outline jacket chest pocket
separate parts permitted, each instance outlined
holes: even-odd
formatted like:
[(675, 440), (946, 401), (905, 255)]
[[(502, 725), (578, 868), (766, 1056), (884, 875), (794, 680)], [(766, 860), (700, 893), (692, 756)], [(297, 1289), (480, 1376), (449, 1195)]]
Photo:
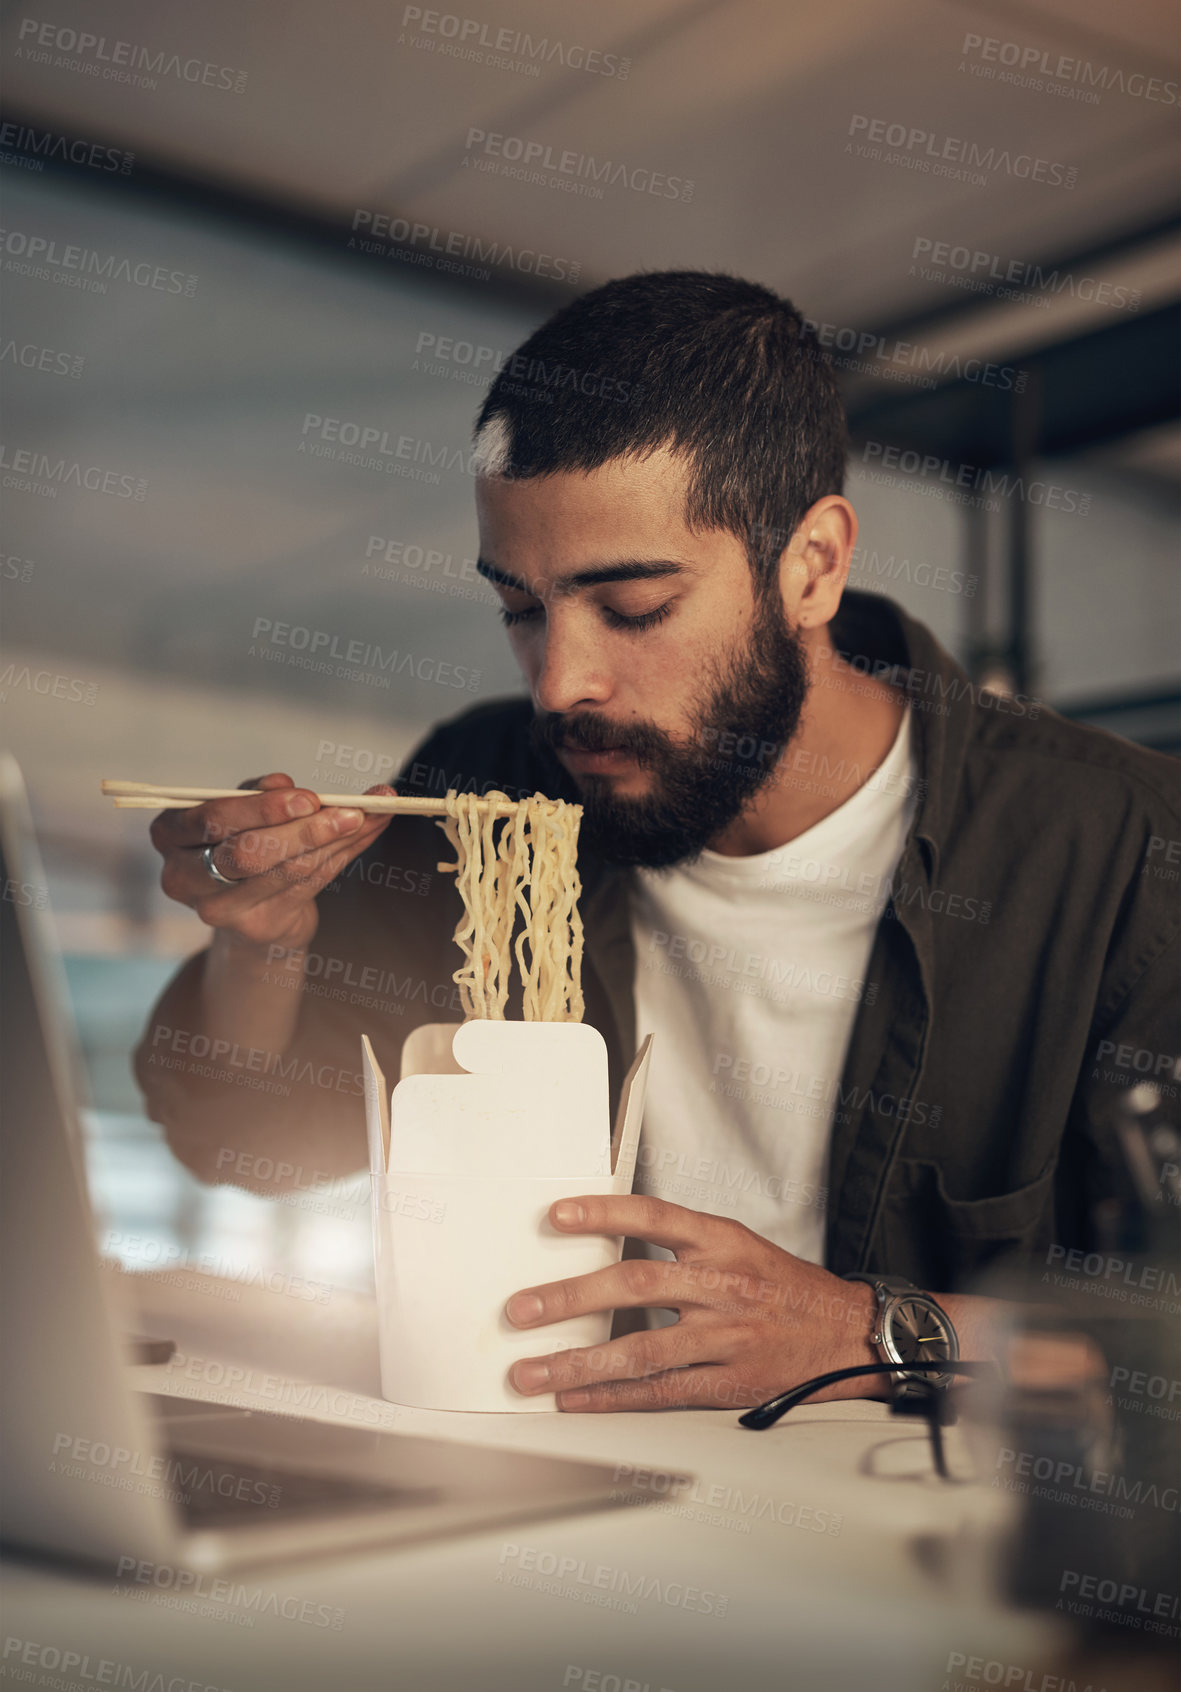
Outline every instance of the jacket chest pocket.
[(934, 1291), (972, 1291), (968, 1283), (987, 1269), (1010, 1264), (1024, 1267), (1053, 1234), (1054, 1160), (1034, 1180), (1007, 1193), (969, 1200), (954, 1199), (946, 1192), (939, 1167), (923, 1160), (901, 1159), (884, 1201), (880, 1233), (885, 1272), (901, 1274)]

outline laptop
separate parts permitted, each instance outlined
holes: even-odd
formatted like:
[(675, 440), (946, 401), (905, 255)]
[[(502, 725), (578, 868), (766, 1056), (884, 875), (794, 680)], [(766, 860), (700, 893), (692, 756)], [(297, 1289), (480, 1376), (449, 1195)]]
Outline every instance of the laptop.
[(4, 1067), (0, 1144), (0, 1539), (8, 1547), (95, 1564), (118, 1575), (146, 1563), (202, 1572), (447, 1534), (629, 1502), (609, 1466), (319, 1422), (295, 1415), (235, 1409), (135, 1390), (128, 1374), (133, 1320), (100, 1264), (87, 1187), (78, 1099), (82, 1067), (50, 920), (48, 893), (19, 766), (6, 754), (0, 758), (0, 982), (0, 1045)]

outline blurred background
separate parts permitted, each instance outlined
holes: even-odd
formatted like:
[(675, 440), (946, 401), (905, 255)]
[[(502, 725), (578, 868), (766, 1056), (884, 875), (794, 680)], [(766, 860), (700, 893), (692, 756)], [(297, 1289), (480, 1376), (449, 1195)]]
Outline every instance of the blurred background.
[[(108, 1251), (134, 1269), (175, 1261), (262, 1262), (364, 1288), (371, 1274), (365, 1183), (301, 1207), (200, 1185), (175, 1164), (142, 1112), (127, 1060), (156, 992), (206, 931), (161, 894), (145, 816), (105, 808), (101, 776), (225, 785), (280, 767), (305, 784), (354, 790), (386, 775), (431, 724), (519, 685), (488, 593), (475, 577), (470, 424), (493, 370), (540, 320), (578, 292), (636, 269), (724, 269), (774, 287), (814, 319), (842, 377), (854, 435), (849, 491), (863, 521), (853, 583), (889, 594), (930, 626), (976, 677), (1165, 751), (1181, 751), (1177, 575), (1178, 59), (1172, 1), (838, 0), (601, 0), (592, 8), (547, 0), (466, 0), (456, 13), (364, 0), (264, 4), (56, 0), (50, 23), (12, 7), (1, 30), (4, 295), (0, 703), (30, 788), (90, 1079), (90, 1167)], [(347, 680), (309, 665), (331, 643), (398, 651), (397, 674), (368, 653)], [(463, 667), (466, 686), (421, 679), (441, 664)]]

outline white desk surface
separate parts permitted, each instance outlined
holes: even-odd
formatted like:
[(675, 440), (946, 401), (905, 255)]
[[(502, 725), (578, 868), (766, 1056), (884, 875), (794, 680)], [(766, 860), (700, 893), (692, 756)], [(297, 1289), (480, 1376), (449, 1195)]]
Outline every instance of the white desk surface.
[[(337, 1289), (324, 1304), (185, 1275), (133, 1277), (142, 1332), (173, 1337), (181, 1350), (171, 1364), (134, 1369), (136, 1384), (150, 1390), (476, 1443), (693, 1473), (697, 1485), (675, 1503), (538, 1521), (415, 1546), (246, 1570), (233, 1579), (246, 1593), (193, 1614), (166, 1593), (121, 1594), (108, 1582), (29, 1563), (7, 1564), (5, 1634), (89, 1655), (89, 1680), (76, 1668), (73, 1683), (93, 1687), (100, 1657), (129, 1668), (109, 1683), (165, 1692), (214, 1687), (242, 1692), (689, 1692), (935, 1692), (962, 1677), (947, 1666), (952, 1653), (1062, 1673), (1067, 1635), (1054, 1621), (1012, 1611), (991, 1595), (1010, 1496), (982, 1485), (950, 1485), (934, 1476), (926, 1430), (867, 1400), (802, 1408), (764, 1434), (741, 1429), (731, 1410), (602, 1415), (542, 1413), (475, 1415), (401, 1409), (379, 1399), (374, 1309), (371, 1301)], [(505, 1545), (573, 1558), (586, 1566), (554, 1592)], [(598, 1565), (644, 1578), (645, 1595), (626, 1598), (593, 1583)], [(69, 1685), (45, 1668), (19, 1671), (12, 1656), (0, 1670), (0, 1685)], [(793, 1505), (841, 1517), (838, 1533), (792, 1524)], [(310, 1600), (340, 1628), (292, 1618), (290, 1598)], [(709, 1614), (686, 1608), (670, 1582), (711, 1594)], [(253, 1598), (259, 1588), (273, 1597), (266, 1613)]]

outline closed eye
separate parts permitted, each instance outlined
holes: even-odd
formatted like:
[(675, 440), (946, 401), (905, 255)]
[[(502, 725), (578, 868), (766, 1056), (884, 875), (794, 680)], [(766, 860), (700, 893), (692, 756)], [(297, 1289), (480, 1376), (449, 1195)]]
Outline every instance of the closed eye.
[[(607, 606), (601, 607), (602, 615), (610, 627), (637, 632), (656, 626), (671, 613), (671, 601), (648, 612), (632, 616), (624, 615)], [(541, 614), (543, 608), (539, 605), (515, 611), (502, 606), (498, 612), (505, 627), (512, 627), (533, 620)]]
[(649, 612), (632, 616), (623, 615), (606, 606), (601, 609), (610, 627), (638, 631), (656, 626), (670, 614), (672, 602), (668, 602)]

